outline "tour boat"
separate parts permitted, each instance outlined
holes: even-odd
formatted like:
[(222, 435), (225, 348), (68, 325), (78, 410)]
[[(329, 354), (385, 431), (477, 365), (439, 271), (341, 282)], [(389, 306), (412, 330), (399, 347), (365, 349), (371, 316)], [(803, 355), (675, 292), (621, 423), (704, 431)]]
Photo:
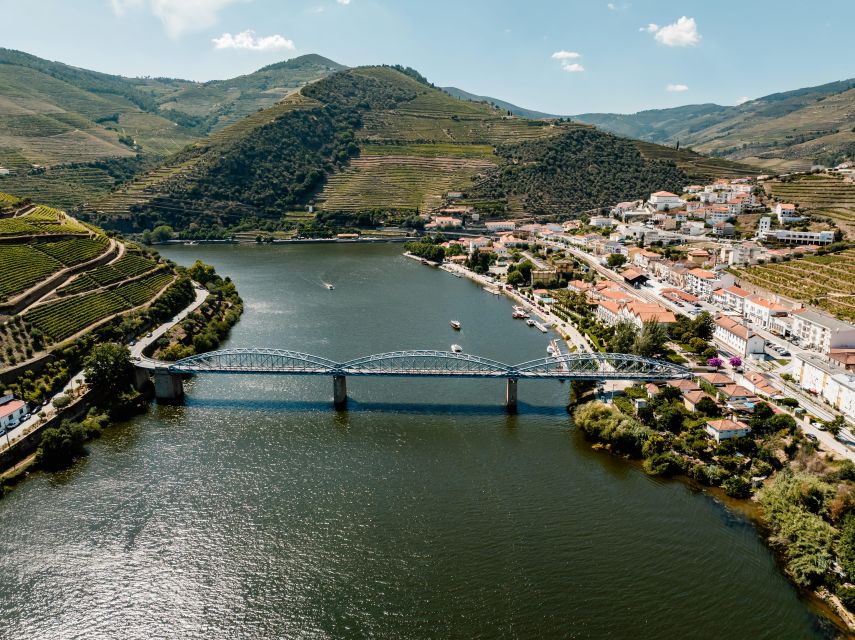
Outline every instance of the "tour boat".
[(455, 353), (460, 353), (463, 351), (462, 347), (458, 344), (452, 344), (451, 347), (451, 351)]
[(323, 286), (329, 290), (334, 290), (335, 288), (335, 286), (333, 284), (324, 282), (323, 285)]
[(554, 356), (557, 355), (556, 350), (554, 346), (550, 344), (550, 345), (547, 346), (547, 352), (550, 356)]
[(529, 317), (526, 321), (526, 323), (529, 327), (533, 327), (535, 325), (535, 321), (530, 318)]
[(451, 320), (450, 322), (450, 326), (455, 330), (461, 330), (462, 325), (461, 324), (458, 320)]
[(547, 333), (548, 331), (547, 327), (540, 323), (535, 322), (535, 327), (541, 331), (543, 333)]

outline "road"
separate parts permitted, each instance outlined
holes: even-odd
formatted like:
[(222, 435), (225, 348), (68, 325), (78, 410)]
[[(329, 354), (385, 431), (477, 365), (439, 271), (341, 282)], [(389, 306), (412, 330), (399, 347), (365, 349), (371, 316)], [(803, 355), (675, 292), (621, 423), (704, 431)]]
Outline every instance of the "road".
[[(84, 371), (80, 371), (57, 393), (53, 395), (47, 403), (40, 407), (31, 407), (32, 417), (0, 438), (0, 453), (13, 445), (36, 427), (42, 419), (36, 414), (41, 413), (44, 420), (49, 420), (56, 415), (57, 411), (53, 404), (54, 400), (61, 396), (77, 397), (86, 390)], [(143, 338), (131, 348), (131, 356), (141, 356), (143, 349), (156, 340), (188, 315), (200, 307), (208, 296), (207, 290), (195, 283), (196, 296), (193, 303), (182, 311), (171, 320), (151, 332), (151, 337)]]
[(130, 349), (132, 359), (137, 360), (147, 359), (144, 354), (145, 349), (165, 334), (190, 314), (200, 308), (207, 298), (209, 294), (208, 290), (194, 282), (195, 294), (194, 302), (174, 317), (168, 322), (161, 325), (139, 340)]

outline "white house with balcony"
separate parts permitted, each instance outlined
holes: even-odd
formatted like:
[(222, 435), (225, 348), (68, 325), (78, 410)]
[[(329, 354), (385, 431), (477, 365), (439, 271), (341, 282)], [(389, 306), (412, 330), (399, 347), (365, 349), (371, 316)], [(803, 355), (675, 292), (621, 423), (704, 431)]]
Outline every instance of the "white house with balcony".
[(715, 321), (714, 338), (728, 350), (743, 358), (753, 355), (761, 355), (765, 353), (766, 342), (764, 338), (754, 333), (746, 326), (735, 319), (728, 316), (719, 316)]
[(712, 420), (705, 423), (704, 430), (718, 442), (728, 439), (748, 436), (751, 430), (747, 424), (729, 419), (722, 419), (718, 420)]
[(714, 272), (699, 268), (689, 269), (686, 275), (686, 282), (685, 287), (687, 291), (701, 298), (709, 298), (716, 289), (725, 288), (733, 285), (735, 281), (734, 275), (724, 272)]
[(12, 394), (0, 397), (0, 428), (4, 429), (8, 429), (16, 427), (27, 413), (28, 409), (26, 402), (20, 400), (16, 400)]
[(744, 300), (743, 315), (752, 322), (767, 330), (771, 329), (774, 317), (783, 317), (787, 316), (789, 312), (788, 308), (773, 302), (758, 295), (751, 295)]
[(779, 203), (775, 206), (774, 211), (780, 224), (784, 224), (794, 222), (799, 222), (805, 219), (804, 217), (799, 215), (794, 204), (786, 203)]
[(816, 350), (827, 355), (832, 349), (851, 348), (855, 347), (855, 326), (827, 314), (810, 309), (804, 308), (791, 312), (792, 321), (791, 330), (793, 335), (799, 338), (802, 347)]

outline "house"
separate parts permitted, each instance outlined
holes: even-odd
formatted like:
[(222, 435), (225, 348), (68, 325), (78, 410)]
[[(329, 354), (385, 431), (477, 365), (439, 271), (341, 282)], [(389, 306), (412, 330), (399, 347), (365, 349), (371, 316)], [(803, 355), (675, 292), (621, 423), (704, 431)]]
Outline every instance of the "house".
[(610, 217), (604, 216), (594, 216), (590, 218), (589, 223), (590, 226), (600, 228), (605, 228), (614, 226), (618, 223)]
[(699, 389), (697, 390), (692, 390), (684, 393), (683, 398), (684, 406), (690, 411), (696, 411), (697, 404), (704, 398), (708, 398), (715, 403), (715, 399), (707, 393)]
[(624, 219), (624, 215), (628, 212), (636, 210), (640, 207), (640, 201), (635, 201), (631, 202), (623, 202), (619, 203), (612, 208), (611, 213), (615, 216)]
[(708, 373), (702, 373), (697, 377), (715, 387), (721, 387), (734, 384), (733, 380), (726, 374), (719, 372), (712, 372)]
[(831, 349), (829, 353), (829, 358), (844, 368), (849, 371), (855, 371), (855, 349), (839, 348), (841, 349)]
[(702, 235), (705, 231), (705, 225), (700, 222), (687, 222), (682, 225), (680, 230), (683, 234), (693, 236), (697, 236)]
[(779, 203), (775, 206), (774, 211), (780, 224), (785, 224), (793, 222), (799, 222), (805, 219), (799, 215), (798, 215), (795, 204)]
[(742, 266), (755, 264), (766, 257), (766, 250), (761, 246), (752, 242), (742, 242), (721, 247), (719, 255), (720, 261), (731, 266)]
[(632, 257), (633, 263), (642, 268), (649, 268), (651, 261), (659, 260), (662, 259), (662, 255), (645, 249), (641, 249), (633, 253)]
[(599, 321), (608, 326), (611, 326), (617, 323), (620, 317), (620, 313), (623, 305), (621, 303), (610, 300), (602, 300), (597, 303), (595, 313)]
[(832, 349), (855, 348), (855, 326), (837, 319), (827, 314), (809, 309), (804, 308), (792, 312), (792, 334), (799, 338), (802, 347), (817, 350), (824, 354), (829, 354)]
[(685, 303), (693, 305), (699, 302), (699, 298), (691, 294), (680, 289), (670, 288), (660, 290), (662, 297), (674, 302)]
[(508, 231), (514, 231), (516, 227), (516, 223), (512, 221), (503, 220), (501, 221), (489, 221), (485, 223), (486, 229), (491, 232)]
[(772, 383), (769, 377), (761, 373), (751, 371), (743, 374), (744, 384), (755, 393), (764, 395), (770, 398), (778, 399), (785, 397)]
[(635, 287), (638, 287), (644, 284), (649, 279), (645, 275), (636, 269), (630, 268), (623, 271), (621, 274), (625, 282)]
[(658, 211), (668, 210), (683, 207), (684, 202), (678, 195), (665, 191), (660, 191), (652, 194), (649, 199), (649, 203)]
[(710, 261), (711, 257), (709, 253), (705, 250), (701, 249), (695, 249), (688, 252), (687, 256), (688, 262), (694, 266), (701, 266), (705, 263)]
[(541, 302), (545, 304), (553, 304), (554, 300), (551, 296), (549, 290), (545, 289), (535, 289), (532, 293), (536, 301)]
[(774, 303), (758, 295), (751, 295), (744, 299), (743, 315), (749, 320), (767, 330), (771, 328), (773, 317), (786, 316), (789, 312), (787, 307)]
[(692, 380), (670, 380), (666, 383), (670, 386), (678, 389), (684, 394), (688, 392), (695, 391), (699, 391), (700, 387)]
[(702, 298), (709, 298), (714, 290), (730, 286), (734, 284), (734, 275), (724, 272), (717, 273), (699, 268), (689, 269), (686, 275), (686, 289), (690, 292)]
[(728, 222), (718, 222), (713, 225), (713, 235), (721, 237), (731, 237), (735, 235), (735, 226)]
[(473, 252), (478, 249), (489, 247), (492, 245), (492, 239), (488, 237), (484, 236), (473, 238), (469, 238), (468, 241), (464, 241), (468, 246), (469, 251)]
[(728, 439), (743, 437), (747, 436), (751, 430), (747, 424), (729, 419), (721, 419), (719, 420), (713, 420), (705, 422), (704, 430), (718, 442)]
[(761, 355), (765, 353), (766, 342), (762, 336), (755, 334), (746, 326), (730, 317), (724, 315), (716, 317), (713, 337), (728, 350), (741, 357), (746, 358), (754, 354)]
[(794, 353), (793, 361), (795, 377), (800, 385), (812, 393), (819, 395), (851, 420), (855, 420), (855, 375), (833, 361), (829, 361), (818, 355), (805, 352)]
[(684, 187), (684, 193), (695, 194), (699, 193), (703, 191), (704, 187), (699, 185), (691, 185)]
[(731, 384), (729, 385), (725, 385), (717, 389), (719, 393), (727, 402), (739, 402), (749, 400), (755, 397), (752, 392), (744, 386), (736, 384)]
[(439, 228), (443, 229), (454, 228), (462, 227), (462, 221), (461, 219), (449, 216), (434, 216), (429, 224), (425, 225), (425, 228)]
[(28, 410), (27, 404), (22, 400), (16, 400), (13, 395), (7, 395), (0, 398), (0, 428), (6, 429), (17, 427), (22, 418), (27, 414)]
[(727, 206), (721, 205), (716, 205), (707, 210), (707, 213), (705, 218), (707, 223), (713, 226), (717, 223), (726, 222), (734, 217)]
[(745, 307), (745, 302), (751, 295), (748, 291), (734, 285), (726, 288), (716, 290), (713, 295), (714, 302), (727, 309), (732, 310), (741, 315), (742, 315)]
[(645, 389), (649, 397), (655, 397), (660, 391), (660, 387), (653, 383), (645, 383)]
[(536, 283), (540, 283), (545, 285), (557, 283), (559, 279), (557, 272), (553, 270), (531, 270), (531, 276), (532, 284)]
[(639, 301), (633, 301), (623, 305), (623, 307), (620, 312), (620, 316), (630, 321), (640, 329), (645, 322), (655, 322), (666, 325), (676, 323), (676, 317), (674, 313), (655, 303), (647, 303)]
[(582, 280), (573, 280), (568, 283), (568, 288), (569, 290), (581, 293), (586, 293), (592, 290), (594, 286), (590, 283)]

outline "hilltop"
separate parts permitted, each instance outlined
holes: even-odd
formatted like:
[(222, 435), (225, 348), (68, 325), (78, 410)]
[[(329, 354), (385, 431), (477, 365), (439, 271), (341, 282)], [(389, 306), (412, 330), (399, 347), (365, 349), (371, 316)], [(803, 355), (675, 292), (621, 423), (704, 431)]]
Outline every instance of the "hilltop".
[(855, 156), (855, 78), (817, 86), (769, 95), (734, 106), (711, 104), (690, 105), (669, 109), (643, 111), (633, 114), (591, 113), (577, 115), (572, 118), (620, 135), (672, 146), (678, 143), (699, 152), (766, 167), (771, 171), (808, 170), (813, 163), (832, 165)]
[(443, 87), (443, 91), (456, 98), (467, 101), (476, 102), (481, 102), (498, 107), (498, 108), (517, 116), (530, 119), (555, 119), (565, 117), (560, 115), (550, 114), (525, 108), (497, 98), (473, 94), (456, 87)]
[(271, 65), (234, 79), (201, 83), (167, 78), (127, 78), (73, 67), (62, 63), (49, 61), (18, 51), (0, 48), (0, 165), (14, 173), (1, 179), (3, 190), (25, 194), (57, 206), (72, 207), (104, 193), (192, 143), (260, 109), (268, 107), (308, 83), (345, 67), (318, 55), (308, 55)]
[[(754, 171), (747, 167), (645, 143), (618, 141), (614, 136), (571, 121), (522, 119), (486, 103), (462, 101), (428, 83), (417, 71), (395, 67), (365, 67), (337, 72), (292, 94), (270, 108), (258, 112), (219, 131), (169, 159), (162, 166), (87, 208), (95, 221), (127, 231), (138, 231), (166, 223), (177, 229), (227, 229), (239, 224), (246, 228), (287, 229), (312, 219), (305, 208), (315, 207), (323, 221), (345, 226), (358, 219), (361, 223), (412, 221), (415, 215), (443, 205), (448, 191), (473, 191), (473, 206), (498, 214), (535, 212), (564, 213), (609, 203), (663, 187), (677, 188), (695, 176), (743, 175)], [(505, 171), (526, 143), (535, 141), (558, 157), (561, 165), (576, 172), (572, 180), (545, 182), (533, 193), (531, 176)], [(585, 159), (598, 162), (598, 175), (613, 175), (609, 180), (591, 178)], [(503, 174), (501, 189), (485, 191), (479, 185), (493, 184)]]

